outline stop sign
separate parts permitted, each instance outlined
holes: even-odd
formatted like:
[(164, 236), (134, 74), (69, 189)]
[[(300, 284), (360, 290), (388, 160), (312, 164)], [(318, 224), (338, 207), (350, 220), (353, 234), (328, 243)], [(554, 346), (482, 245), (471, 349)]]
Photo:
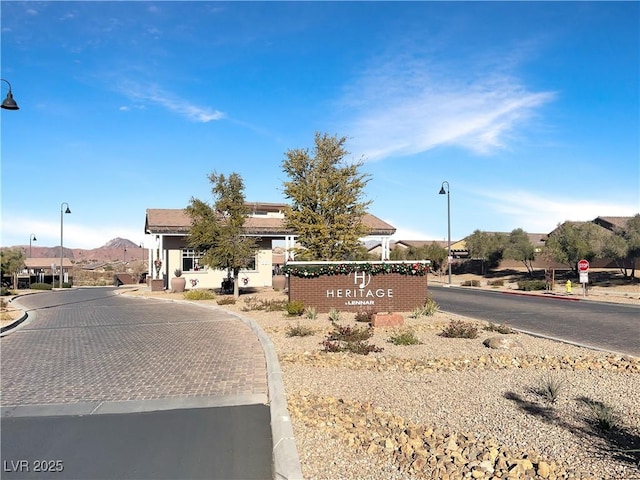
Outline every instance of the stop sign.
[(578, 262), (578, 270), (581, 272), (587, 272), (589, 269), (589, 263), (587, 260), (583, 259)]

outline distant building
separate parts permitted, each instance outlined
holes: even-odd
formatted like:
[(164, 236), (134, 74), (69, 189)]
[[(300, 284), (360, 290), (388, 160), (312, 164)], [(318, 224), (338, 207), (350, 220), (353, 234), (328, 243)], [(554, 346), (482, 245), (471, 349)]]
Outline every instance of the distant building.
[[(165, 288), (175, 269), (181, 269), (186, 280), (187, 288), (219, 288), (228, 273), (222, 270), (213, 270), (200, 263), (203, 253), (188, 247), (187, 236), (191, 226), (191, 220), (184, 209), (147, 209), (145, 223), (145, 234), (152, 236), (157, 244), (156, 248), (149, 246), (149, 269), (148, 278), (165, 280)], [(257, 238), (259, 247), (255, 258), (250, 267), (241, 271), (239, 279), (241, 286), (253, 287), (272, 286), (272, 278), (278, 267), (293, 259), (292, 249), (296, 246), (297, 233), (285, 228), (284, 212), (287, 205), (274, 203), (246, 203), (251, 212), (246, 219), (244, 226), (245, 235)], [(377, 238), (382, 246), (380, 255), (382, 259), (389, 259), (390, 236), (395, 232), (395, 228), (372, 214), (366, 214), (362, 220), (370, 229), (369, 238)], [(273, 241), (285, 242), (283, 257), (273, 256)]]

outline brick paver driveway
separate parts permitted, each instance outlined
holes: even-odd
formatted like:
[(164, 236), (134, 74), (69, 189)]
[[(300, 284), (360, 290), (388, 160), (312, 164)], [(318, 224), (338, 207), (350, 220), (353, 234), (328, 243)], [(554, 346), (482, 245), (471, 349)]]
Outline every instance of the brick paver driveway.
[(194, 397), (248, 395), (267, 395), (267, 377), (264, 353), (258, 340), (249, 327), (228, 313), (185, 304), (141, 299), (117, 295), (114, 288), (93, 288), (42, 293), (21, 298), (18, 303), (29, 309), (29, 320), (18, 329), (0, 339), (2, 406), (73, 403), (101, 401), (149, 400)]

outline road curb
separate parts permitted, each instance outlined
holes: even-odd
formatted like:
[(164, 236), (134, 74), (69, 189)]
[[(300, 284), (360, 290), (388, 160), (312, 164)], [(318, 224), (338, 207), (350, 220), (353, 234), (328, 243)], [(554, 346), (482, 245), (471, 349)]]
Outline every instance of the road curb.
[[(20, 303), (15, 303), (16, 307), (22, 311), (22, 316), (18, 319), (11, 323), (5, 326), (0, 328), (0, 337), (5, 336), (19, 326), (28, 319), (28, 313), (18, 304)], [(14, 297), (9, 301), (12, 303), (21, 296), (19, 295)]]
[(195, 302), (175, 299), (161, 299), (144, 296), (137, 296), (132, 298), (158, 300), (186, 304), (212, 310), (222, 311), (241, 321), (250, 328), (257, 337), (264, 351), (267, 370), (267, 380), (271, 421), (272, 441), (273, 476), (274, 480), (303, 480), (302, 471), (294, 435), (292, 423), (288, 410), (282, 372), (273, 342), (259, 325), (251, 319), (232, 311), (227, 310), (219, 306), (199, 304)]

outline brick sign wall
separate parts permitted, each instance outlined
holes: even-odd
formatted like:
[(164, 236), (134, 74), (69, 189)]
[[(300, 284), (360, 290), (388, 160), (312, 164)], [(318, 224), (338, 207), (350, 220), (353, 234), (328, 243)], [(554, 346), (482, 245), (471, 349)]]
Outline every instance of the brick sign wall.
[(397, 273), (387, 273), (374, 275), (363, 272), (353, 272), (348, 274), (326, 275), (309, 278), (290, 275), (288, 279), (289, 295), (289, 301), (302, 301), (306, 307), (312, 306), (316, 308), (318, 312), (327, 312), (334, 308), (340, 311), (347, 311), (354, 312), (366, 310), (371, 310), (377, 313), (382, 312), (407, 312), (424, 305), (427, 299), (427, 275), (408, 275)]

